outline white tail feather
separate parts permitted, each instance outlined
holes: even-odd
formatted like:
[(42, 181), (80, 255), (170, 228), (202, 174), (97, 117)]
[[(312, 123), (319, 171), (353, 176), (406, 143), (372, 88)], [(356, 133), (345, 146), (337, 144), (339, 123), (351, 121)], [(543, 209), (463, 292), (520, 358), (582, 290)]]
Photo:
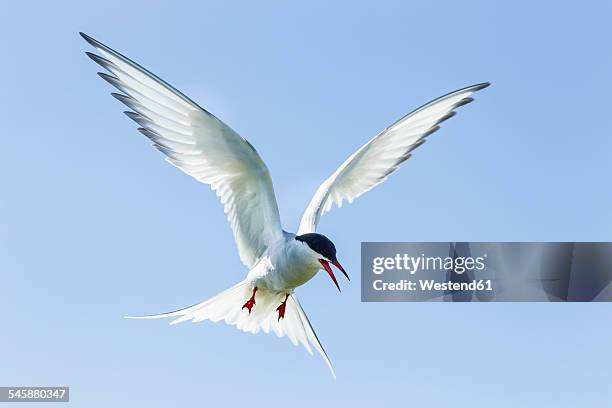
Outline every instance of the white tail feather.
[(206, 320), (217, 322), (223, 320), (228, 324), (236, 326), (240, 330), (254, 334), (262, 331), (266, 333), (273, 331), (279, 337), (287, 336), (295, 345), (302, 344), (310, 354), (313, 354), (312, 348), (316, 349), (324, 359), (335, 379), (336, 377), (334, 370), (330, 361), (295, 294), (291, 294), (287, 299), (285, 315), (283, 319), (278, 320), (276, 309), (284, 299), (285, 294), (272, 292), (259, 287), (256, 296), (256, 304), (252, 309), (251, 315), (241, 307), (251, 295), (252, 287), (248, 281), (242, 281), (236, 285), (201, 303), (182, 309), (157, 315), (141, 316), (124, 316), (130, 319), (154, 319), (172, 317), (177, 317), (169, 323), (172, 325), (186, 321), (199, 322)]

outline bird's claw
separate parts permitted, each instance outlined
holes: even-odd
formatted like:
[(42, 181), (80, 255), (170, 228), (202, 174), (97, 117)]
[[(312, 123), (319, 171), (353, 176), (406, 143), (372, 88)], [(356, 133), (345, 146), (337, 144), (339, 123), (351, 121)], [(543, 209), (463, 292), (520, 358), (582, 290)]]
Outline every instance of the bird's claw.
[(251, 313), (251, 310), (255, 304), (256, 304), (254, 299), (250, 299), (242, 306), (242, 310), (243, 309), (247, 308), (250, 316)]
[(285, 302), (282, 302), (277, 308), (278, 316), (278, 320), (279, 322), (281, 318), (284, 318), (286, 307)]
[(251, 313), (251, 310), (256, 303), (255, 300), (255, 295), (258, 289), (259, 288), (255, 287), (254, 286), (251, 298), (242, 306), (242, 310), (243, 309), (247, 308), (250, 316)]
[(280, 321), (285, 315), (286, 305), (287, 299), (289, 295), (287, 294), (284, 301), (278, 306), (276, 310), (278, 313), (278, 321)]

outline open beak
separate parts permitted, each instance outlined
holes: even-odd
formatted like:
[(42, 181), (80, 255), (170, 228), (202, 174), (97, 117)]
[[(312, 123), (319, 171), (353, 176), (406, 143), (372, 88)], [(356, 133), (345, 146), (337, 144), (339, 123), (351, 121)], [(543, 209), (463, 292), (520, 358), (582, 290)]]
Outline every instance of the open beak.
[[(323, 259), (319, 259), (320, 263), (329, 275), (332, 280), (338, 289), (340, 291), (341, 291), (339, 285), (335, 276), (330, 266), (328, 261)], [(337, 260), (333, 262), (333, 265), (340, 269), (343, 274), (350, 280), (347, 273)]]
[(333, 265), (337, 267), (345, 276), (350, 282), (350, 278), (349, 276), (340, 263), (337, 260), (333, 262)]

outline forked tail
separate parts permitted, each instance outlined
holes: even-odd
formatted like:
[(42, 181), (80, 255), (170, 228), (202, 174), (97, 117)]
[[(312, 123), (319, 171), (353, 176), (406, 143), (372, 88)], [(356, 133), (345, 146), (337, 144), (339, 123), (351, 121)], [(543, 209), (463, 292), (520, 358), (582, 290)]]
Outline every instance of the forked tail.
[(257, 291), (256, 304), (250, 314), (241, 307), (251, 294), (252, 287), (250, 283), (245, 280), (236, 285), (201, 303), (182, 309), (157, 315), (141, 316), (124, 316), (130, 319), (153, 319), (175, 317), (170, 324), (172, 325), (186, 321), (199, 322), (206, 320), (217, 322), (223, 320), (228, 324), (236, 326), (240, 330), (254, 334), (261, 331), (268, 333), (272, 331), (280, 337), (287, 336), (295, 345), (302, 344), (312, 356), (312, 348), (316, 349), (324, 359), (335, 378), (335, 373), (330, 361), (295, 294), (293, 293), (287, 298), (285, 315), (283, 319), (278, 319), (276, 309), (285, 298), (284, 293), (275, 293), (261, 288)]

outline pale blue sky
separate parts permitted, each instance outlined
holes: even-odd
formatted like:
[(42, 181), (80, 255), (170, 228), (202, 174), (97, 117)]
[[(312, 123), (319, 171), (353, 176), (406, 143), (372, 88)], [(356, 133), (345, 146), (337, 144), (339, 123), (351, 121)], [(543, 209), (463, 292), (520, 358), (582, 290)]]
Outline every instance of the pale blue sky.
[[(359, 300), (359, 250), (361, 241), (534, 240), (612, 240), (610, 102), (612, 62), (610, 2), (450, 2), (313, 2), (214, 2), (23, 2), (5, 3), (0, 17), (2, 142), (0, 218), (0, 385), (70, 385), (73, 407), (213, 407), (316, 406), (539, 407), (608, 406), (611, 397), (612, 311), (609, 304), (361, 304)], [(285, 228), (293, 230), (314, 189), (354, 150), (387, 125), (424, 102), (458, 88), (485, 80), (493, 83), (426, 143), (390, 180), (350, 205), (323, 218), (320, 230), (336, 243), (340, 259), (353, 278), (340, 295), (323, 274), (298, 291), (303, 305), (335, 365), (339, 380), (333, 381), (322, 360), (274, 336), (244, 334), (221, 324), (187, 324), (171, 327), (162, 321), (125, 321), (122, 315), (160, 312), (195, 303), (233, 284), (245, 274), (219, 203), (212, 192), (164, 162), (109, 95), (110, 87), (96, 76), (97, 67), (82, 53), (89, 48), (76, 32), (86, 32), (138, 61), (230, 124), (257, 147), (271, 171)]]

